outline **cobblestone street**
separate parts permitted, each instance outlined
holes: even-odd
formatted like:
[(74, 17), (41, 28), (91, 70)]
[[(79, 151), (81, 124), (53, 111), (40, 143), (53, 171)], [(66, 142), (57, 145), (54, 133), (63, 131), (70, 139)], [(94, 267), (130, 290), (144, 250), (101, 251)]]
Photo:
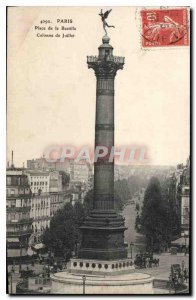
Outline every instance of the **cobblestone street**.
[[(137, 253), (141, 250), (145, 251), (145, 237), (142, 235), (137, 233), (135, 229), (135, 221), (136, 215), (135, 204), (129, 204), (125, 206), (124, 209), (122, 213), (125, 218), (125, 224), (127, 228), (127, 229), (125, 232), (125, 240), (129, 245), (132, 241), (134, 243), (133, 252), (134, 253), (132, 254)], [(135, 200), (134, 197), (133, 200)]]

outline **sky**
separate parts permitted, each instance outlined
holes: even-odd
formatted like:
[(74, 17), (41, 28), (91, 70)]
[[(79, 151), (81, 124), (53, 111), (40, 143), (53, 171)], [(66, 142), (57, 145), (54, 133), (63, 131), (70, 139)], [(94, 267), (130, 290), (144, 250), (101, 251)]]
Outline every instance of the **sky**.
[[(7, 102), (7, 160), (11, 160), (11, 150), (14, 150), (14, 164), (19, 167), (28, 159), (37, 158), (42, 156), (46, 148), (52, 145), (72, 145), (79, 148), (85, 145), (94, 146), (94, 135), (96, 92), (96, 80), (93, 70), (87, 68), (86, 55), (97, 55), (104, 33), (99, 14), (101, 8), (97, 7), (86, 8), (82, 7), (10, 7), (8, 11), (8, 59), (7, 73), (8, 79)], [(190, 86), (189, 69), (189, 47), (171, 47), (152, 49), (142, 49), (141, 42), (141, 28), (140, 7), (114, 7), (107, 21), (116, 27), (108, 30), (110, 38), (110, 43), (114, 48), (114, 55), (125, 57), (125, 65), (123, 70), (118, 71), (115, 81), (115, 141), (116, 145), (145, 146), (150, 158), (150, 164), (161, 165), (175, 165), (182, 162), (184, 163), (189, 155), (190, 131), (189, 110)], [(37, 33), (51, 34), (49, 30), (36, 30), (35, 26), (46, 27), (50, 26), (69, 27), (73, 26), (77, 29), (68, 32), (74, 34), (74, 38), (61, 38), (37, 37)], [(73, 24), (57, 23), (57, 19), (73, 19)], [(50, 24), (39, 23), (43, 20), (50, 20)], [(68, 34), (67, 30), (58, 32), (63, 33)], [(56, 31), (51, 32), (56, 35)]]

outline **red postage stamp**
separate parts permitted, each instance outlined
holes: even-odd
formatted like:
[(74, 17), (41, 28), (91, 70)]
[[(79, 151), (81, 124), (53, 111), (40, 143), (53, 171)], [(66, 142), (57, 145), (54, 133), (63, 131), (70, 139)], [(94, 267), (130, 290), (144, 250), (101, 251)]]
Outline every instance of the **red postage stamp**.
[(189, 19), (189, 10), (185, 8), (180, 9), (170, 9), (166, 10), (162, 9), (156, 10), (141, 10), (142, 28), (142, 45), (144, 48), (153, 47), (158, 47), (181, 46), (189, 46), (189, 28), (188, 23), (189, 25), (188, 17)]

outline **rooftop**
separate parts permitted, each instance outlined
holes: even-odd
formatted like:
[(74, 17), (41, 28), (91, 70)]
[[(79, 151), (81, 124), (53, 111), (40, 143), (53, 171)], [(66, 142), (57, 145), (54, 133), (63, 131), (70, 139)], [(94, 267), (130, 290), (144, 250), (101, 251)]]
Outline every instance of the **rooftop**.
[(26, 170), (26, 173), (34, 176), (47, 176), (48, 174), (48, 177), (50, 172), (49, 171), (35, 170), (28, 170), (30, 169)]

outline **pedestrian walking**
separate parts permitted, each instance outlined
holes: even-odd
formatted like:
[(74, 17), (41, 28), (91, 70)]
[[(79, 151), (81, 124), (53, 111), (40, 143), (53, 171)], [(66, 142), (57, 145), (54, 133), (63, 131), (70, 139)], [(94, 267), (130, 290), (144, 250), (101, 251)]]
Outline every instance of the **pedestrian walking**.
[(188, 282), (189, 274), (188, 273), (188, 269), (186, 267), (184, 270), (184, 279), (186, 283)]
[(182, 269), (183, 271), (185, 267), (185, 263), (183, 259), (182, 264)]

